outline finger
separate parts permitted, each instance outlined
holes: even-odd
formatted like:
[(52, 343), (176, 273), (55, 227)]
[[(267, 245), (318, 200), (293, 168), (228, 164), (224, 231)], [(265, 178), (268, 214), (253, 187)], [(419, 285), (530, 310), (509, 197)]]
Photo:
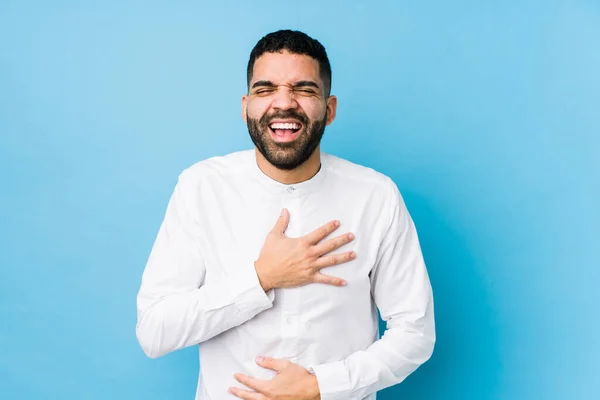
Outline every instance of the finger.
[(253, 392), (238, 388), (232, 387), (231, 386), (228, 390), (229, 393), (239, 398), (247, 400), (269, 400), (267, 397), (262, 394), (258, 392)]
[(315, 245), (313, 251), (316, 256), (321, 256), (325, 254), (335, 250), (344, 245), (354, 240), (354, 236), (351, 232), (326, 241), (317, 245)]
[(265, 392), (268, 381), (261, 380), (239, 373), (235, 373), (234, 377), (237, 381), (254, 390), (260, 392)]
[(319, 283), (327, 284), (337, 286), (345, 286), (348, 284), (345, 280), (331, 276), (323, 274), (319, 272), (315, 274), (313, 278), (314, 282)]
[(346, 262), (350, 261), (356, 258), (356, 253), (352, 251), (344, 253), (327, 256), (323, 256), (318, 258), (312, 266), (319, 269), (332, 266)]
[(340, 222), (336, 220), (331, 221), (315, 230), (304, 236), (304, 237), (308, 242), (310, 244), (314, 244), (319, 242), (340, 226)]
[(259, 366), (279, 372), (283, 369), (290, 363), (288, 360), (271, 358), (272, 357), (257, 357), (256, 362)]
[(273, 231), (277, 233), (278, 234), (283, 234), (285, 231), (289, 223), (289, 211), (285, 208), (284, 208), (276, 222), (275, 227), (274, 225)]

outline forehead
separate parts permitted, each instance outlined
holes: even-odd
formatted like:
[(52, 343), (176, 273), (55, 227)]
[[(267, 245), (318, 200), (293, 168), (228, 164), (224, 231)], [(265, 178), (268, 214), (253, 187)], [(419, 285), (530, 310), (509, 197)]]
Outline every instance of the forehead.
[(321, 80), (319, 74), (319, 66), (317, 61), (312, 57), (305, 55), (293, 54), (286, 51), (279, 53), (265, 53), (256, 59), (253, 69), (252, 79), (251, 83), (261, 80), (267, 80), (277, 84), (290, 83), (305, 80), (311, 80), (321, 85)]

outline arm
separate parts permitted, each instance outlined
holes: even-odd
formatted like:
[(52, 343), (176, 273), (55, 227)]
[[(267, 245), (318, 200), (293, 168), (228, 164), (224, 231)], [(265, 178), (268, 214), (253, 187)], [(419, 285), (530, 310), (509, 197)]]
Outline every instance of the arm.
[(373, 298), (387, 327), (384, 335), (365, 350), (355, 352), (343, 360), (314, 366), (312, 368), (317, 378), (322, 400), (362, 399), (372, 393), (401, 382), (422, 364), (430, 358), (434, 347), (435, 335), (432, 291), (413, 222), (406, 208), (396, 185), (390, 179), (390, 226), (380, 248), (375, 266), (371, 272), (371, 289)]
[(241, 272), (224, 280), (205, 283), (205, 267), (196, 233), (201, 228), (191, 214), (191, 204), (199, 204), (196, 185), (183, 172), (180, 177), (168, 204), (165, 216), (160, 228), (143, 274), (141, 286), (137, 298), (137, 307), (138, 317), (136, 329), (137, 338), (144, 352), (151, 358), (155, 358), (175, 350), (200, 343), (218, 334), (243, 323), (262, 311), (272, 307), (274, 294), (272, 290), (265, 293), (260, 284), (254, 267), (246, 268)]

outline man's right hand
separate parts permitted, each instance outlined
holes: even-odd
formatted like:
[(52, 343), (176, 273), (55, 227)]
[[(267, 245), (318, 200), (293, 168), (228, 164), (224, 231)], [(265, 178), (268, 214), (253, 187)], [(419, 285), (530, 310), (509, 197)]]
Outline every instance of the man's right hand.
[(332, 251), (353, 240), (354, 236), (350, 232), (320, 243), (326, 237), (339, 227), (339, 221), (331, 221), (305, 236), (297, 238), (288, 238), (284, 233), (289, 223), (289, 211), (285, 208), (273, 228), (268, 234), (258, 259), (254, 264), (261, 285), (265, 292), (273, 288), (295, 287), (313, 283), (323, 283), (338, 286), (343, 286), (347, 283), (342, 279), (320, 273), (320, 269), (349, 261), (355, 258), (356, 253), (352, 251), (344, 253), (324, 256)]

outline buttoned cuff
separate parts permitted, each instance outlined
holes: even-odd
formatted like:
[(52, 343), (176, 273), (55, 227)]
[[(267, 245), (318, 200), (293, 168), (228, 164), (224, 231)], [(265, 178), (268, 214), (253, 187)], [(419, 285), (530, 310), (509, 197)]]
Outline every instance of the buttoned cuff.
[(228, 278), (228, 284), (233, 301), (237, 306), (239, 312), (243, 313), (250, 312), (255, 313), (272, 307), (274, 299), (274, 290), (272, 289), (265, 293), (260, 284), (254, 265), (253, 264), (248, 267), (239, 269), (241, 271), (236, 271), (236, 275)]
[(318, 382), (321, 400), (346, 400), (350, 398), (351, 392), (351, 384), (346, 366), (343, 360), (329, 363), (317, 365), (313, 365), (309, 367), (314, 373)]

